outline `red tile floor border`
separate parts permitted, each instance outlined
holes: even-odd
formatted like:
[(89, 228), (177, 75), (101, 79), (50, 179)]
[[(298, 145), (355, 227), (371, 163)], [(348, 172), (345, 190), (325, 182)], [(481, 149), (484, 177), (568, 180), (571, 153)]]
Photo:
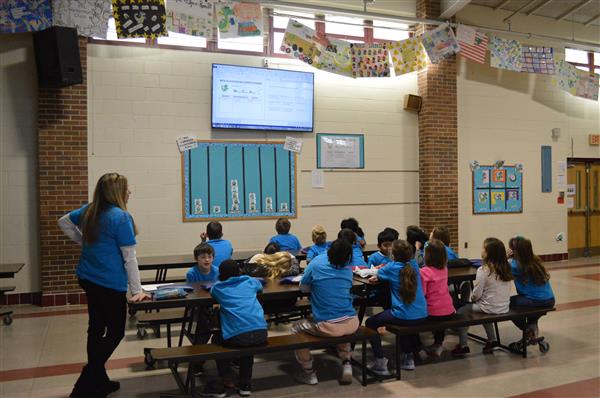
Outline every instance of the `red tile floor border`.
[(596, 281), (600, 281), (600, 273), (597, 273), (593, 274), (587, 274), (574, 276), (577, 278), (587, 279)]
[(534, 391), (510, 397), (511, 398), (548, 398), (571, 397), (576, 397), (580, 398), (589, 397), (598, 397), (600, 390), (600, 377), (589, 379), (548, 388)]
[(80, 309), (72, 309), (52, 311), (37, 312), (17, 314), (13, 314), (13, 318), (17, 319), (20, 318), (30, 318), (47, 317), (51, 316), (70, 315), (84, 314), (87, 313), (87, 308)]

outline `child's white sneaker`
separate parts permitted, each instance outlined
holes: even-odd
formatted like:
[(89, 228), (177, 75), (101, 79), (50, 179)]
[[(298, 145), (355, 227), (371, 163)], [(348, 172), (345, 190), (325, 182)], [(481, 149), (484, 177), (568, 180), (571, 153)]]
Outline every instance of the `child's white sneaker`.
[(345, 361), (342, 365), (342, 375), (340, 379), (340, 384), (345, 385), (351, 384), (353, 380), (353, 375), (351, 363), (349, 361)]
[(412, 353), (405, 353), (402, 359), (401, 369), (404, 370), (414, 370), (415, 368), (414, 358)]
[(374, 364), (369, 367), (369, 371), (370, 370), (374, 373), (380, 376), (387, 376), (391, 375), (391, 373), (388, 369), (388, 359), (384, 357), (385, 358), (376, 358)]

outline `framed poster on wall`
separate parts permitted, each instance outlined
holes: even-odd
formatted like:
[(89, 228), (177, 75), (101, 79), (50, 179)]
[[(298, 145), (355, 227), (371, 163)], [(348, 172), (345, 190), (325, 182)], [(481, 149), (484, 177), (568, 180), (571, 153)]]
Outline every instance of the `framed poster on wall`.
[(317, 134), (317, 168), (332, 169), (364, 169), (364, 134)]
[(505, 166), (498, 168), (491, 166), (480, 166), (472, 171), (473, 195), (473, 214), (515, 213), (522, 213), (523, 209), (523, 193), (522, 170), (514, 166)]

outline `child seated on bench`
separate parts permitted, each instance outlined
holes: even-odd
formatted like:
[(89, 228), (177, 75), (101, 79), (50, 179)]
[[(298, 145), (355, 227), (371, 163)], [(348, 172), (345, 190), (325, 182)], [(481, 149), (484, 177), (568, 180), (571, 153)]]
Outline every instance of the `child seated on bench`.
[(289, 233), (291, 226), (291, 222), (286, 218), (281, 217), (276, 221), (275, 228), (277, 233), (278, 234), (270, 238), (269, 243), (277, 243), (280, 247), (282, 251), (286, 251), (292, 253), (290, 254), (296, 255), (302, 248), (301, 244), (297, 237), (293, 234)]
[(213, 263), (215, 252), (212, 246), (207, 243), (201, 243), (195, 247), (193, 254), (196, 264), (190, 268), (186, 274), (186, 279), (187, 283), (202, 282), (213, 282), (217, 280), (219, 272), (218, 266), (214, 265)]
[(349, 264), (346, 264), (352, 267), (366, 267), (367, 265), (364, 259), (364, 254), (363, 254), (361, 245), (357, 241), (357, 235), (351, 230), (346, 228), (339, 231), (337, 238), (346, 240), (351, 245), (352, 249), (352, 256)]
[[(542, 307), (553, 308), (555, 303), (553, 291), (549, 281), (550, 276), (541, 261), (539, 257), (534, 254), (532, 247), (531, 241), (522, 237), (516, 237), (509, 240), (509, 247), (512, 251), (511, 270), (513, 276), (516, 289), (518, 294), (510, 297), (510, 307)], [(528, 317), (525, 325), (525, 319), (513, 320), (513, 323), (521, 330), (526, 330), (526, 340), (527, 344), (535, 344), (538, 338), (538, 321), (539, 317)], [(525, 342), (520, 341), (509, 344), (509, 347), (519, 350)]]
[[(305, 332), (317, 336), (328, 336), (335, 337), (355, 334), (359, 325), (350, 290), (352, 286), (353, 277), (351, 268), (347, 265), (351, 259), (352, 249), (350, 243), (343, 239), (338, 239), (332, 243), (326, 255), (317, 256), (306, 269), (300, 284), (300, 290), (311, 293), (312, 320), (307, 319), (299, 321), (293, 324), (292, 329), (293, 333)], [(296, 358), (303, 368), (295, 376), (296, 380), (305, 384), (314, 385), (318, 383), (316, 373), (313, 368), (313, 361), (309, 348), (295, 351)], [(350, 342), (337, 345), (338, 354), (342, 361), (342, 375), (340, 379), (341, 384), (352, 384), (351, 349)]]
[[(512, 276), (507, 258), (504, 244), (496, 238), (487, 238), (484, 242), (482, 252), (482, 266), (478, 268), (473, 292), (471, 296), (471, 303), (465, 305), (458, 310), (456, 314), (466, 314), (470, 312), (481, 312), (489, 314), (502, 314), (509, 311), (509, 305)], [(487, 342), (483, 349), (483, 354), (491, 354), (498, 345), (492, 322), (483, 324), (487, 337)], [(469, 327), (459, 328), (460, 338), (459, 343), (452, 352), (453, 356), (461, 357), (470, 352), (467, 341)]]
[[(390, 285), (392, 304), (392, 308), (370, 317), (365, 324), (368, 328), (382, 332), (386, 324), (408, 326), (423, 322), (427, 317), (427, 304), (423, 293), (421, 279), (419, 275), (419, 269), (413, 258), (412, 246), (405, 240), (395, 240), (392, 246), (392, 253), (393, 261), (377, 270), (377, 274), (370, 279), (371, 284), (381, 281), (388, 281)], [(403, 354), (402, 364), (396, 364), (405, 370), (415, 370), (413, 353), (421, 350), (422, 346), (419, 335), (413, 335), (401, 336), (401, 347)], [(375, 358), (375, 364), (370, 368), (374, 373), (384, 376), (390, 375), (387, 365), (388, 360), (384, 355), (380, 337), (378, 333), (370, 339)]]
[[(201, 243), (194, 248), (194, 257), (197, 264), (190, 268), (186, 275), (186, 283), (205, 282), (214, 282), (218, 280), (219, 270), (213, 263), (215, 251), (211, 245), (207, 243)], [(199, 307), (194, 310), (193, 315), (194, 321), (197, 322), (197, 329), (201, 331), (196, 342), (198, 344), (204, 344), (209, 341), (211, 334), (211, 328), (213, 316), (212, 308), (208, 307)], [(196, 371), (200, 371), (203, 364), (196, 364)]]
[(230, 259), (233, 253), (233, 248), (231, 242), (228, 240), (222, 239), (223, 235), (222, 224), (216, 221), (212, 221), (207, 224), (206, 231), (200, 235), (203, 243), (209, 243), (213, 248), (215, 253), (214, 256), (214, 264), (217, 268), (224, 260)]
[(316, 225), (313, 229), (311, 234), (312, 236), (313, 246), (310, 247), (306, 255), (306, 259), (307, 265), (314, 258), (321, 254), (326, 253), (328, 248), (327, 237), (327, 233), (322, 225)]
[(367, 265), (371, 268), (384, 264), (391, 262), (391, 251), (392, 243), (399, 237), (393, 233), (391, 228), (387, 228), (378, 234), (377, 239), (377, 246), (379, 250), (368, 257)]
[[(428, 320), (435, 321), (444, 321), (452, 319), (455, 315), (455, 310), (452, 299), (449, 292), (448, 283), (447, 255), (444, 243), (436, 239), (431, 239), (425, 250), (425, 254), (424, 259), (425, 265), (420, 271), (423, 287), (423, 291), (427, 302)], [(442, 353), (445, 334), (445, 329), (434, 331), (434, 343), (430, 346), (424, 348), (425, 352), (432, 357), (439, 357)]]
[(340, 229), (349, 229), (353, 231), (356, 235), (356, 242), (360, 245), (361, 249), (366, 245), (365, 237), (364, 239), (365, 234), (361, 227), (359, 226), (359, 222), (355, 218), (351, 217), (341, 221), (340, 225)]
[[(210, 292), (212, 296), (220, 305), (220, 314), (221, 332), (213, 337), (213, 343), (232, 347), (248, 347), (266, 344), (267, 339), (267, 325), (264, 319), (264, 312), (256, 296), (258, 292), (262, 291), (262, 284), (256, 279), (246, 275), (240, 276), (240, 268), (235, 260), (226, 260), (219, 266), (219, 281), (214, 284)], [(216, 382), (208, 383), (201, 396), (208, 397), (226, 397), (225, 388), (233, 388), (230, 359), (217, 360), (218, 373), (221, 379)], [(237, 388), (240, 396), (246, 397), (251, 395), (251, 383), (253, 363), (253, 356), (239, 357), (239, 380)]]

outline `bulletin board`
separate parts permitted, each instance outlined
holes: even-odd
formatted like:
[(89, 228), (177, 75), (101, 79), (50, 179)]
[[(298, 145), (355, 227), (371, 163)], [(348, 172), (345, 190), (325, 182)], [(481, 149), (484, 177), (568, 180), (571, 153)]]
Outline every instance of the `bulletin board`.
[(523, 209), (523, 180), (522, 171), (515, 166), (504, 166), (498, 169), (493, 166), (480, 166), (472, 172), (473, 180), (473, 214), (515, 213), (522, 213)]
[(275, 218), (282, 217), (296, 218), (297, 209), (296, 172), (296, 154), (284, 149), (284, 142), (267, 142), (197, 141), (198, 147), (182, 152), (183, 222), (231, 219)]

